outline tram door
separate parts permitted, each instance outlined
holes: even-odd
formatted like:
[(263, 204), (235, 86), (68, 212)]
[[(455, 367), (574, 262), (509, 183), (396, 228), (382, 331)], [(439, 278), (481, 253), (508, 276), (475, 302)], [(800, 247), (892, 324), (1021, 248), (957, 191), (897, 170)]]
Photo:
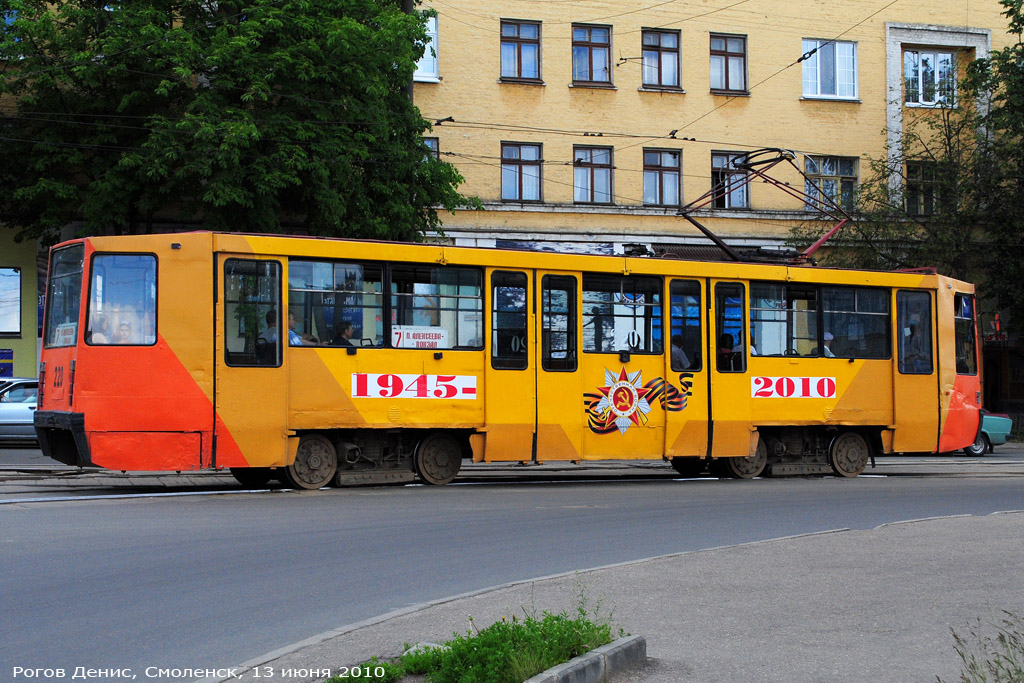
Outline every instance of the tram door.
[(581, 375), (579, 371), (580, 328), (579, 309), (579, 281), (578, 276), (536, 271), (534, 280), (537, 284), (536, 323), (537, 361), (534, 366), (537, 393), (536, 408), (537, 460), (579, 460), (582, 456), (582, 430), (585, 419), (582, 397)]
[(709, 411), (708, 375), (712, 370), (714, 345), (709, 356), (706, 329), (705, 283), (697, 280), (673, 279), (669, 281), (668, 322), (666, 353), (668, 368), (666, 372), (666, 415), (665, 454), (671, 457), (706, 456), (708, 447)]
[(664, 452), (666, 416), (670, 398), (670, 388), (666, 382), (663, 278), (651, 275), (606, 273), (583, 273), (582, 286), (580, 379), (585, 413), (582, 432), (583, 459), (660, 459)]
[(485, 459), (489, 461), (530, 461), (533, 454), (533, 444), (537, 415), (536, 373), (535, 314), (529, 272), (515, 270), (489, 270), (488, 308), (491, 318), (491, 335), (487, 345), (488, 362), (485, 368)]
[(893, 450), (897, 452), (934, 451), (938, 444), (940, 404), (938, 386), (932, 294), (929, 290), (898, 290), (896, 294), (897, 346), (893, 387), (893, 400), (895, 423)]
[(751, 384), (747, 370), (749, 347), (745, 286), (743, 282), (711, 280), (711, 332), (708, 343), (715, 346), (708, 350), (711, 382), (712, 452), (713, 456), (746, 456), (752, 454), (756, 443), (752, 441)]
[(216, 465), (220, 467), (251, 466), (282, 466), (287, 464), (288, 444), (285, 422), (288, 393), (286, 372), (287, 312), (282, 305), (282, 263), (277, 260), (244, 255), (219, 254), (215, 336), (215, 355)]

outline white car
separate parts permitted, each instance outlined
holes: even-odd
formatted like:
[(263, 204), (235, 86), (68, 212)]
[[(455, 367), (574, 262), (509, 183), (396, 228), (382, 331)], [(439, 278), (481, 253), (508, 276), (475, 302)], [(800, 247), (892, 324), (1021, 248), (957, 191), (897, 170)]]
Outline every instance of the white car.
[(37, 405), (38, 380), (33, 378), (0, 378), (0, 442), (10, 441), (35, 442), (37, 438), (33, 422), (34, 413)]

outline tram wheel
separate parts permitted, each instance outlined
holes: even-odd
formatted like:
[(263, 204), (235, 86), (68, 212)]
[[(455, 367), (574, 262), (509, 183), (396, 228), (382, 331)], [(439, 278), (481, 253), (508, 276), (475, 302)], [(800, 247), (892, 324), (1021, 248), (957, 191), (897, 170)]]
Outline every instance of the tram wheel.
[(759, 439), (754, 455), (743, 457), (724, 458), (724, 468), (729, 475), (739, 479), (751, 479), (761, 475), (764, 471), (767, 463), (767, 448), (763, 439)]
[(266, 486), (269, 482), (271, 478), (271, 472), (270, 468), (256, 467), (248, 467), (244, 468), (230, 468), (231, 475), (243, 486), (251, 488), (261, 488)]
[(865, 438), (856, 432), (848, 431), (839, 435), (833, 440), (829, 450), (829, 463), (836, 475), (847, 477), (854, 477), (858, 475), (866, 468), (870, 455), (870, 449)]
[(703, 458), (695, 457), (672, 457), (671, 464), (674, 470), (685, 478), (697, 478), (704, 470), (705, 466), (705, 462)]
[(319, 434), (308, 434), (301, 437), (299, 443), (294, 463), (283, 469), (289, 483), (295, 487), (308, 490), (318, 489), (330, 482), (337, 469), (337, 457), (336, 450), (332, 442), (324, 436)]
[(453, 480), (461, 467), (462, 451), (456, 439), (447, 434), (436, 432), (428, 435), (417, 444), (414, 461), (417, 474), (427, 483), (435, 485), (444, 485)]

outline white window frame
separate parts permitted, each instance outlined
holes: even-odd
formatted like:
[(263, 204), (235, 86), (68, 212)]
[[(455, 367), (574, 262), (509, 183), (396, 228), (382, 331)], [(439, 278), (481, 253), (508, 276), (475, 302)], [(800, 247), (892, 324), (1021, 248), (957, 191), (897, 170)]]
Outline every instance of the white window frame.
[(19, 267), (0, 267), (0, 337), (13, 338), (18, 338), (22, 337), (22, 273)]
[(439, 43), (438, 20), (436, 16), (426, 17), (425, 26), (428, 39), (424, 54), (417, 63), (417, 68), (413, 76), (414, 81), (421, 82), (440, 82), (439, 65)]
[[(903, 50), (903, 104), (908, 107), (948, 107), (955, 106), (957, 101), (958, 69), (957, 50), (939, 47), (931, 48), (905, 48)], [(924, 79), (921, 70), (921, 61), (920, 57), (922, 54), (931, 56), (936, 66), (933, 71), (934, 83), (934, 101), (924, 101)], [(907, 97), (907, 84), (906, 80), (907, 58), (910, 54), (917, 55), (917, 102), (909, 101)], [(941, 57), (949, 56), (952, 73), (952, 87), (951, 102), (941, 91), (938, 64)]]
[[(802, 93), (805, 98), (847, 100), (855, 100), (859, 98), (859, 89), (857, 43), (850, 41), (822, 40), (805, 38), (802, 43), (804, 54), (809, 55), (802, 63)], [(825, 51), (831, 51), (833, 56), (831, 67), (831, 78), (835, 93), (822, 92), (823, 81), (822, 62), (821, 57)]]

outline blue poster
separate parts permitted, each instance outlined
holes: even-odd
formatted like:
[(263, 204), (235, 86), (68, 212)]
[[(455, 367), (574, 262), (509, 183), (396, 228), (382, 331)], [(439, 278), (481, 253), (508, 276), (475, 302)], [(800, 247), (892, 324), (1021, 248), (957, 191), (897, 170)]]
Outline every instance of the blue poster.
[(0, 378), (7, 377), (13, 377), (14, 361), (14, 354), (13, 349), (0, 349)]

